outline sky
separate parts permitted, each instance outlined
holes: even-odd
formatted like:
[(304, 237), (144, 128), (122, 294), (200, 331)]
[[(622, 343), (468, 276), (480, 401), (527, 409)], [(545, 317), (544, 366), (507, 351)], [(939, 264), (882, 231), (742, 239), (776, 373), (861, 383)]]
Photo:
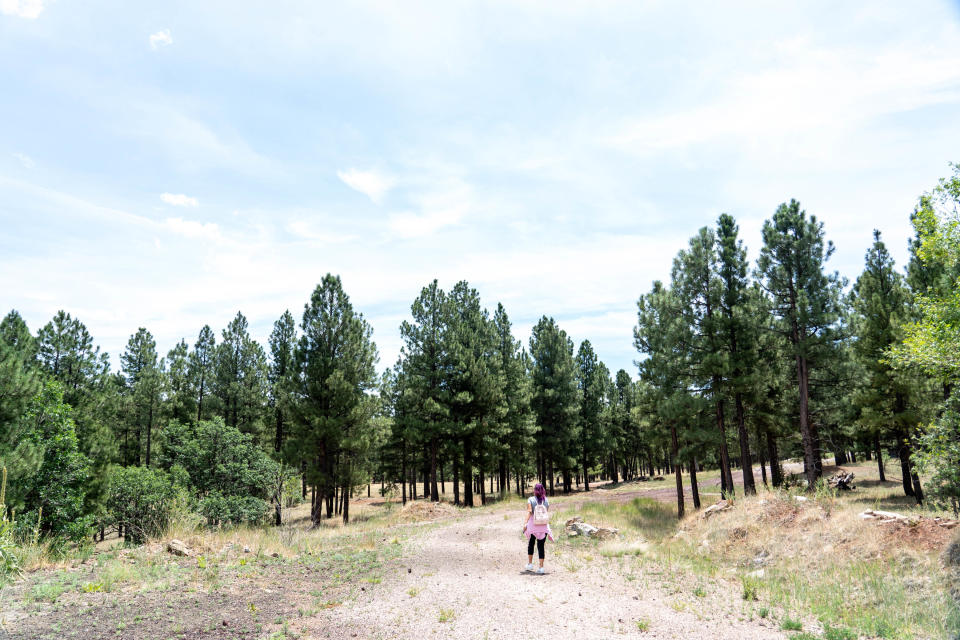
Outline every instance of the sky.
[(436, 278), (445, 290), (467, 279), (491, 310), (502, 301), (523, 343), (541, 315), (552, 316), (576, 343), (588, 338), (608, 368), (636, 373), (632, 336), (638, 297), (669, 274), (673, 255), (723, 211), (735, 216), (752, 260), (759, 253), (761, 223), (792, 197), (821, 221), (837, 249), (827, 267), (855, 280), (876, 227), (902, 267), (913, 206), (960, 157), (960, 2), (683, 2), (671, 1), (301, 2), (0, 0), (0, 313), (17, 308), (34, 333), (61, 308), (82, 320), (113, 362), (139, 326), (152, 331), (162, 355), (183, 337), (192, 344), (204, 324), (218, 332), (241, 310), (262, 342), (286, 308), (299, 319), (313, 289), (327, 272), (340, 275), (353, 304), (373, 326), (382, 369), (395, 363), (401, 344), (399, 329), (420, 289)]

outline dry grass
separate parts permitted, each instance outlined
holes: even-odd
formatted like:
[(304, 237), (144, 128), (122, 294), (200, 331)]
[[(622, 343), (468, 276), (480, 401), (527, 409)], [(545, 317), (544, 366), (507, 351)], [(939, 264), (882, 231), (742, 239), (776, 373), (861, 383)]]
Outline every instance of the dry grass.
[(717, 576), (730, 569), (739, 574), (746, 590), (783, 617), (812, 617), (811, 625), (840, 625), (874, 638), (946, 638), (960, 627), (960, 612), (948, 594), (939, 555), (952, 533), (927, 521), (916, 527), (862, 520), (858, 514), (873, 506), (890, 509), (890, 502), (899, 503), (898, 511), (906, 511), (891, 490), (878, 483), (864, 491), (840, 495), (829, 491), (810, 496), (765, 491), (758, 496), (734, 501), (734, 507), (707, 518), (698, 514), (686, 518), (675, 537), (664, 541), (662, 551), (681, 564)]

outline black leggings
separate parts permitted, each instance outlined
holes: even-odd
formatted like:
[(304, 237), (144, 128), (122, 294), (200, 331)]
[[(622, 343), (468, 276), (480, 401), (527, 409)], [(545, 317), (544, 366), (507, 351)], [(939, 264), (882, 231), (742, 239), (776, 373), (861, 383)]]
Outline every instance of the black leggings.
[(545, 556), (545, 543), (546, 537), (539, 539), (535, 536), (531, 534), (528, 543), (528, 556), (533, 556), (534, 544), (536, 542), (539, 559), (543, 560)]

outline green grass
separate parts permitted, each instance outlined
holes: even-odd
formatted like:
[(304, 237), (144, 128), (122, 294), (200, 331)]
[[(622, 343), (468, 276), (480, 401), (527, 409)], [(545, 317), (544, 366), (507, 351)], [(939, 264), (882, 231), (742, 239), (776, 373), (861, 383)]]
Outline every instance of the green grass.
[(438, 622), (444, 623), (452, 621), (456, 616), (455, 610), (451, 608), (440, 608), (438, 614)]
[(794, 620), (790, 618), (784, 618), (781, 622), (781, 630), (788, 631), (801, 631), (803, 627), (801, 622)]

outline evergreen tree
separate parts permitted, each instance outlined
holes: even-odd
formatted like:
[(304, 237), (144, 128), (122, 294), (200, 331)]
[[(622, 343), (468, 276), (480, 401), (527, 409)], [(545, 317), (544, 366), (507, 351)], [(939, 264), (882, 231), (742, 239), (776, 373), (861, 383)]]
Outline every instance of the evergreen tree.
[(773, 301), (772, 309), (777, 321), (774, 328), (785, 336), (790, 344), (795, 365), (798, 394), (798, 419), (808, 487), (812, 490), (822, 471), (820, 440), (815, 425), (810, 418), (809, 394), (810, 368), (815, 365), (822, 346), (835, 339), (835, 324), (839, 318), (839, 299), (842, 286), (839, 275), (824, 273), (824, 264), (835, 251), (832, 242), (824, 243), (823, 225), (813, 216), (808, 217), (795, 199), (780, 205), (772, 219), (765, 222), (762, 233), (764, 242), (757, 265), (761, 285)]
[(708, 394), (713, 405), (719, 445), (722, 493), (733, 494), (733, 484), (726, 429), (725, 409), (728, 391), (724, 376), (728, 373), (727, 324), (721, 308), (724, 285), (717, 273), (716, 235), (705, 226), (691, 239), (687, 250), (680, 251), (674, 261), (672, 273), (673, 288), (686, 324), (690, 327), (690, 340), (680, 347), (688, 351), (689, 376), (691, 383)]
[(191, 379), (191, 385), (196, 394), (196, 422), (207, 419), (213, 415), (210, 399), (211, 389), (213, 384), (216, 349), (215, 336), (209, 325), (205, 325), (201, 330), (194, 348), (189, 357), (189, 371)]
[(263, 435), (263, 417), (268, 395), (267, 368), (266, 356), (262, 346), (251, 338), (248, 331), (248, 320), (240, 311), (222, 332), (222, 340), (215, 350), (214, 371), (214, 389), (220, 404), (221, 414), (226, 424), (259, 438)]
[(474, 506), (474, 467), (478, 472), (478, 485), (485, 500), (484, 472), (490, 467), (489, 450), (499, 435), (497, 428), (504, 414), (502, 366), (497, 350), (497, 341), (495, 328), (486, 310), (482, 308), (478, 292), (465, 281), (460, 281), (453, 288), (447, 298), (448, 337), (446, 341), (449, 351), (447, 379), (453, 436), (463, 443), (462, 460), (465, 506)]
[(367, 394), (377, 383), (375, 368), (377, 354), (370, 325), (353, 308), (338, 277), (328, 274), (316, 288), (304, 312), (296, 354), (298, 403), (295, 409), (295, 424), (288, 446), (291, 459), (299, 459), (306, 463), (308, 480), (314, 488), (316, 497), (312, 511), (314, 525), (320, 522), (322, 504), (327, 505), (327, 516), (331, 517), (336, 488), (341, 489), (343, 522), (349, 522), (349, 496), (356, 481), (355, 474), (360, 459), (368, 453), (373, 442), (371, 420), (374, 406)]
[(402, 415), (402, 426), (406, 431), (405, 444), (413, 434), (427, 449), (429, 461), (430, 500), (439, 501), (437, 478), (440, 447), (443, 440), (453, 435), (449, 375), (449, 321), (446, 295), (435, 280), (421, 290), (411, 307), (412, 321), (404, 321), (400, 328), (403, 345), (401, 350), (404, 408)]
[(501, 491), (501, 497), (509, 491), (509, 473), (512, 469), (517, 479), (517, 494), (523, 494), (522, 477), (526, 470), (525, 453), (532, 451), (533, 435), (533, 425), (530, 407), (530, 384), (526, 368), (526, 354), (520, 341), (513, 337), (510, 320), (502, 304), (498, 304), (493, 320), (497, 346), (496, 347), (503, 386), (502, 400), (503, 404), (501, 423), (499, 449), (499, 464)]
[(746, 422), (745, 398), (756, 388), (757, 379), (754, 371), (757, 359), (756, 344), (756, 330), (759, 326), (752, 323), (753, 318), (749, 309), (749, 288), (746, 251), (738, 237), (739, 229), (733, 217), (723, 213), (718, 219), (716, 232), (720, 289), (719, 299), (721, 314), (720, 341), (725, 358), (724, 369), (727, 389), (732, 392), (738, 432), (744, 492), (748, 496), (756, 493), (750, 449), (750, 440)]
[(21, 315), (15, 310), (11, 310), (0, 322), (0, 342), (4, 343), (20, 354), (24, 362), (32, 364), (36, 355), (37, 345)]
[(685, 378), (689, 372), (688, 351), (679, 346), (691, 342), (691, 326), (683, 317), (682, 304), (678, 296), (659, 281), (655, 281), (650, 292), (638, 299), (638, 323), (634, 330), (634, 344), (638, 351), (647, 357), (639, 363), (641, 377), (655, 396), (649, 404), (655, 407), (655, 416), (669, 434), (670, 463), (674, 470), (677, 494), (678, 518), (684, 518), (685, 504), (682, 477), (682, 461), (680, 446), (682, 421), (687, 420), (691, 403)]
[(548, 485), (550, 494), (554, 494), (554, 479), (555, 471), (563, 472), (564, 492), (570, 492), (570, 472), (574, 466), (578, 439), (578, 423), (579, 406), (577, 394), (576, 369), (573, 354), (573, 342), (552, 318), (543, 316), (533, 330), (529, 345), (532, 362), (532, 386), (531, 405), (539, 430), (537, 437), (537, 455), (540, 481)]
[(881, 239), (880, 232), (874, 229), (874, 243), (866, 253), (864, 270), (853, 286), (851, 301), (856, 314), (855, 332), (857, 337), (854, 348), (865, 373), (865, 378), (857, 395), (857, 405), (860, 410), (860, 420), (873, 430), (882, 433), (888, 429), (897, 441), (897, 451), (901, 464), (904, 495), (915, 497), (919, 504), (922, 500), (922, 491), (911, 462), (912, 440), (910, 433), (916, 421), (916, 414), (911, 408), (912, 385), (907, 373), (894, 371), (886, 356), (886, 351), (902, 340), (904, 323), (909, 320), (908, 293), (903, 276), (895, 270), (894, 262)]
[(165, 386), (166, 398), (164, 409), (164, 415), (169, 418), (185, 424), (192, 422), (196, 415), (196, 396), (192, 384), (188, 343), (182, 339), (168, 353), (164, 363), (166, 380)]
[(601, 416), (604, 408), (604, 381), (601, 376), (605, 373), (600, 369), (600, 364), (589, 340), (584, 340), (579, 347), (576, 359), (577, 377), (580, 410), (579, 415), (579, 455), (585, 491), (589, 491), (590, 468), (594, 465), (603, 443), (603, 436)]
[[(141, 326), (136, 334), (130, 335), (125, 352), (120, 356), (122, 370), (125, 374), (130, 407), (128, 423), (133, 428), (132, 440), (129, 428), (125, 430), (122, 457), (125, 465), (142, 464), (149, 467), (151, 462), (152, 437), (159, 401), (161, 381), (155, 341), (151, 333)], [(141, 456), (141, 443), (145, 438), (144, 449)]]
[(269, 347), (271, 356), (269, 372), (270, 394), (270, 403), (274, 410), (275, 427), (274, 444), (274, 451), (278, 453), (282, 450), (286, 435), (285, 430), (286, 415), (293, 400), (292, 393), (293, 376), (295, 369), (296, 327), (293, 315), (287, 310), (275, 323), (269, 339)]

